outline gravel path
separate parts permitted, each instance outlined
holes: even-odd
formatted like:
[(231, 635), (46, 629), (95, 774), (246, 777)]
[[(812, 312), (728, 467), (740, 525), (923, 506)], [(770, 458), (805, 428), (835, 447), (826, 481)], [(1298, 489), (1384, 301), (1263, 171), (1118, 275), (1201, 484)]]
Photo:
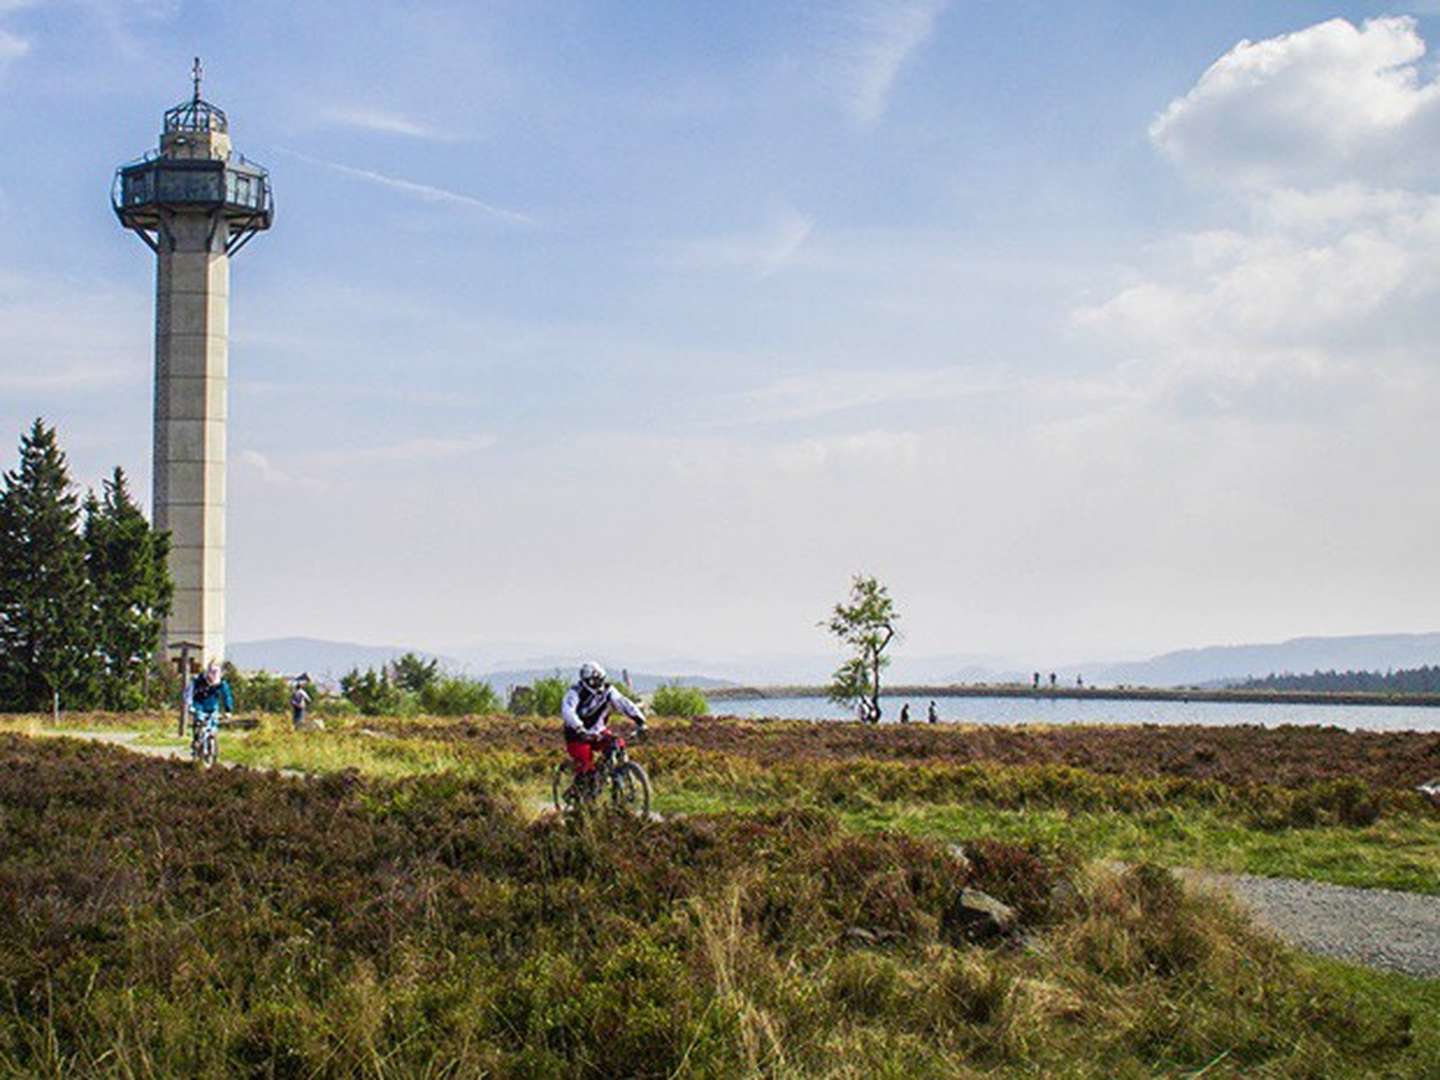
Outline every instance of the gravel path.
[[(165, 759), (191, 761), (189, 746), (175, 746), (153, 745), (138, 743), (139, 733), (120, 731), (47, 731), (42, 733), (44, 737), (68, 737), (122, 747), (135, 753)], [(300, 770), (283, 769), (272, 770), (283, 776), (302, 779), (306, 774)], [(238, 763), (225, 760), (223, 756), (223, 740), (221, 744), (222, 756), (218, 764), (228, 768), (246, 768)]]
[(1294, 946), (1319, 955), (1423, 978), (1440, 978), (1440, 897), (1381, 889), (1365, 889), (1301, 880), (1183, 869), (1179, 875), (1201, 887), (1218, 888), (1231, 894), (1253, 915), (1257, 922)]
[(189, 759), (189, 751), (185, 748), (140, 744), (135, 741), (140, 737), (134, 732), (96, 731), (58, 731), (44, 733), (48, 736), (69, 737), (121, 747), (143, 755), (171, 759)]

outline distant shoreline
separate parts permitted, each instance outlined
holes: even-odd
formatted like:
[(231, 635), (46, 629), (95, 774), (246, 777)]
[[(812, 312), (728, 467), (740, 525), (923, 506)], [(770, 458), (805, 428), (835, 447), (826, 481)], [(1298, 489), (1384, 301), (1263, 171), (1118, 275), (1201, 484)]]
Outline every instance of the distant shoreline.
[[(1393, 694), (1370, 692), (1268, 691), (1260, 690), (1127, 687), (1098, 688), (1078, 687), (1035, 688), (1021, 684), (991, 685), (956, 684), (943, 686), (899, 685), (882, 688), (882, 697), (1078, 699), (1108, 701), (1123, 700), (1271, 704), (1440, 707), (1440, 694)], [(705, 697), (712, 702), (827, 697), (827, 686), (763, 686), (759, 687), (732, 687), (704, 690)]]

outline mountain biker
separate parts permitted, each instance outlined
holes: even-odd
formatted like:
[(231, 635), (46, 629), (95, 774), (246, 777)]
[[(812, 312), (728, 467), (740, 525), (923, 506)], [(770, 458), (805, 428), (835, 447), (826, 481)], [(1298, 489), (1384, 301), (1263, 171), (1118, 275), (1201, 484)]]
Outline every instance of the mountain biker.
[(234, 708), (234, 697), (228, 682), (223, 677), (222, 670), (218, 662), (212, 660), (204, 671), (196, 675), (190, 686), (190, 712), (194, 719), (197, 738), (203, 721), (205, 728), (214, 731), (218, 726), (219, 711), (232, 712)]
[(568, 689), (562, 701), (561, 710), (567, 754), (572, 758), (577, 779), (594, 774), (596, 769), (595, 755), (597, 751), (603, 755), (613, 745), (614, 739), (608, 730), (607, 719), (612, 711), (620, 711), (635, 722), (638, 736), (644, 736), (646, 720), (641, 709), (608, 683), (604, 669), (597, 663), (588, 660), (580, 668), (578, 681)]

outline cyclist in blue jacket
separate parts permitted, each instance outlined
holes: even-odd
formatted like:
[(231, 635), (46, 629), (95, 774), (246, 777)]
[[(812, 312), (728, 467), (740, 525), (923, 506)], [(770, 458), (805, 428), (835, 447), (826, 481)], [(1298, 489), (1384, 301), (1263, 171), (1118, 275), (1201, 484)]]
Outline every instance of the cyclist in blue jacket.
[(234, 709), (234, 696), (218, 662), (212, 660), (205, 671), (195, 676), (190, 688), (190, 711), (194, 721), (195, 738), (203, 730), (218, 730), (219, 712), (231, 713)]

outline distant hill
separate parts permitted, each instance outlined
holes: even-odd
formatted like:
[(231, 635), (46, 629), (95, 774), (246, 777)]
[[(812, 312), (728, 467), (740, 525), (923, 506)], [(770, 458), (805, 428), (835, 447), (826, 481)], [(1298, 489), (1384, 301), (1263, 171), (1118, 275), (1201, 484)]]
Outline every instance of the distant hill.
[[(409, 646), (378, 646), (305, 638), (285, 638), (234, 643), (229, 646), (228, 659), (242, 670), (265, 670), (285, 674), (296, 674), (303, 671), (317, 677), (338, 677), (353, 668), (379, 667), (410, 651), (428, 659), (437, 659), (444, 670), (473, 673), (475, 669), (452, 657)], [(567, 662), (563, 664), (490, 671), (477, 676), (503, 692), (506, 687), (533, 683), (536, 679), (560, 673), (565, 678), (573, 678), (578, 663)], [(632, 684), (637, 691), (647, 694), (663, 682), (706, 689), (737, 685), (727, 680), (697, 675), (655, 674), (631, 671)], [(612, 666), (612, 676), (619, 677), (621, 668)]]
[(229, 644), (227, 658), (242, 670), (265, 670), (285, 674), (296, 674), (303, 671), (316, 676), (340, 676), (354, 668), (378, 667), (408, 652), (415, 652), (427, 659), (438, 659), (442, 667), (455, 668), (459, 665), (452, 659), (408, 646), (378, 646), (305, 638), (281, 638)]
[[(650, 693), (660, 685), (665, 683), (703, 689), (718, 689), (738, 685), (730, 681), (702, 676), (688, 675), (672, 676), (630, 671), (631, 685), (638, 693)], [(569, 681), (575, 678), (576, 672), (570, 668), (557, 669), (553, 667), (489, 672), (479, 677), (502, 693), (507, 687), (532, 684), (538, 679), (553, 676), (557, 674)], [(612, 668), (609, 675), (616, 680), (620, 677), (622, 671)]]
[(1208, 647), (1171, 652), (1144, 661), (1086, 665), (1069, 668), (1083, 672), (1087, 683), (1094, 685), (1180, 686), (1227, 684), (1274, 674), (1323, 671), (1381, 671), (1404, 668), (1420, 668), (1440, 661), (1440, 633), (1325, 637), (1301, 637), (1279, 643)]

